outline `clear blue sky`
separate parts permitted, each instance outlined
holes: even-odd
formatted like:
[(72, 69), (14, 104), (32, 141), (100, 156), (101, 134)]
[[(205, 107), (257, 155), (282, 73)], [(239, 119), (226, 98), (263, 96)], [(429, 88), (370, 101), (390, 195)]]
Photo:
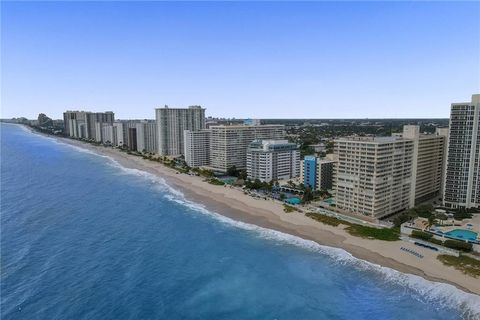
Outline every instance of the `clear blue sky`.
[(450, 102), (469, 101), (471, 94), (480, 92), (480, 3), (424, 2), (242, 2), (1, 2), (1, 89), (2, 117), (26, 116), (33, 119), (40, 111), (59, 119), (64, 109), (114, 110), (117, 118), (154, 118), (154, 108), (167, 104), (173, 107), (199, 104), (207, 108), (207, 115), (231, 117), (275, 118), (325, 118), (448, 117)]

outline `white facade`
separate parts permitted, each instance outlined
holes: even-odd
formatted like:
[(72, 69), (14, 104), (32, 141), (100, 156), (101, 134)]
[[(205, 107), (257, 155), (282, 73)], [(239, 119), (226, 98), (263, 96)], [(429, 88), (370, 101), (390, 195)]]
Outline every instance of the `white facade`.
[(184, 149), (185, 161), (189, 167), (195, 167), (210, 166), (210, 143), (211, 131), (207, 129), (203, 130), (195, 130), (197, 131), (185, 130), (184, 133)]
[(104, 123), (101, 127), (102, 132), (101, 137), (102, 138), (101, 142), (105, 144), (109, 144), (108, 143), (113, 145), (114, 139), (114, 126), (109, 124)]
[(452, 103), (451, 110), (449, 129), (447, 163), (446, 168), (444, 194), (443, 200), (446, 207), (455, 208), (465, 208), (480, 207), (480, 99), (480, 94), (472, 95), (472, 101), (463, 103)]
[(354, 137), (352, 138), (344, 138), (335, 140), (335, 154), (338, 158), (334, 179), (334, 187), (336, 191), (336, 204), (338, 208), (374, 218), (382, 218), (409, 208), (410, 204), (410, 196), (412, 181), (413, 141), (394, 137), (379, 137), (375, 138), (363, 137)]
[(124, 127), (122, 122), (114, 122), (113, 125), (112, 144), (115, 146), (119, 147), (123, 146), (124, 142)]
[(166, 106), (163, 108), (157, 108), (156, 113), (158, 153), (161, 155), (169, 155), (173, 156), (182, 155), (184, 151), (184, 130), (200, 130), (205, 128), (205, 109), (198, 106), (192, 106), (188, 108), (170, 108)]
[(291, 179), (299, 176), (300, 170), (300, 153), (296, 144), (292, 143), (288, 143), (288, 140), (254, 140), (249, 146), (247, 150), (247, 176), (251, 179), (258, 179), (262, 181), (269, 182), (273, 180)]
[(230, 126), (211, 126), (210, 155), (210, 167), (214, 170), (225, 172), (234, 165), (237, 169), (246, 169), (247, 153), (247, 146), (254, 140), (280, 140), (285, 138), (285, 129), (283, 125), (261, 125), (257, 126), (241, 125), (234, 125)]
[(139, 122), (135, 124), (136, 130), (137, 146), (137, 150), (141, 152), (145, 151), (147, 152), (156, 153), (158, 144), (157, 141), (157, 125), (155, 120), (145, 120)]

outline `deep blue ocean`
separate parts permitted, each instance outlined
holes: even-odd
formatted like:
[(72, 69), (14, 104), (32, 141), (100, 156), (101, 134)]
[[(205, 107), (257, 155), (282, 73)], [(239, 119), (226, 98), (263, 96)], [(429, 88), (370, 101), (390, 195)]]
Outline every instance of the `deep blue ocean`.
[(123, 168), (110, 159), (32, 133), (20, 126), (1, 124), (1, 319), (420, 319), (477, 319), (480, 314), (480, 301), (478, 296), (467, 294), (449, 285), (431, 282), (355, 259), (343, 250), (321, 246), (306, 240), (231, 220), (185, 199), (181, 193), (171, 188), (161, 180), (141, 171)]

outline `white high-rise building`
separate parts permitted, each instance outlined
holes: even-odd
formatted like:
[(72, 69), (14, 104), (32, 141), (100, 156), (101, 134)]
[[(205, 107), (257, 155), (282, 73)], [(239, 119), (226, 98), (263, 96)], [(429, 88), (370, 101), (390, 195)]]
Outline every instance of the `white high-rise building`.
[(412, 140), (395, 137), (354, 137), (350, 138), (342, 138), (335, 140), (335, 155), (339, 158), (335, 167), (336, 171), (334, 177), (334, 188), (336, 192), (336, 204), (338, 208), (374, 218), (382, 218), (409, 208), (411, 191), (414, 144)]
[(207, 129), (193, 131), (191, 130), (184, 130), (184, 151), (185, 161), (189, 167), (201, 167), (210, 165), (210, 144), (211, 130)]
[(258, 179), (262, 181), (269, 182), (273, 180), (291, 179), (299, 176), (300, 172), (300, 152), (297, 145), (293, 143), (289, 143), (288, 140), (255, 140), (247, 147), (247, 176), (251, 179)]
[(158, 146), (157, 139), (157, 125), (155, 120), (143, 120), (135, 124), (136, 131), (137, 147), (137, 151), (143, 152), (144, 151), (154, 153), (156, 153), (157, 147)]
[(157, 131), (158, 153), (161, 155), (169, 155), (173, 156), (182, 155), (184, 152), (184, 130), (200, 130), (205, 128), (205, 109), (199, 106), (191, 106), (187, 108), (170, 108), (166, 106), (163, 108), (156, 108), (156, 115)]
[(249, 144), (255, 140), (281, 140), (285, 138), (285, 129), (283, 125), (239, 125), (221, 126), (211, 126), (210, 155), (210, 167), (214, 170), (222, 172), (226, 172), (230, 167), (234, 166), (238, 169), (246, 169), (247, 153), (247, 148)]
[(480, 207), (480, 100), (480, 94), (476, 94), (472, 96), (472, 101), (463, 103), (452, 103), (451, 108), (448, 142), (448, 149), (443, 202), (446, 207), (455, 208), (465, 208)]
[(124, 127), (123, 122), (120, 122), (118, 121), (113, 123), (113, 138), (112, 145), (119, 147), (121, 147), (123, 146), (125, 142), (124, 137)]

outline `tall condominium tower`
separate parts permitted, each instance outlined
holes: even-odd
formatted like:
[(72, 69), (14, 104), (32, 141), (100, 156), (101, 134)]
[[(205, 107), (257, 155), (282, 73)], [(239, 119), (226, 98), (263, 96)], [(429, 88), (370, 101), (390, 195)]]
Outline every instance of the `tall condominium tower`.
[(412, 181), (412, 173), (414, 145), (412, 140), (395, 137), (352, 137), (350, 138), (342, 138), (335, 140), (335, 153), (338, 158), (334, 183), (336, 192), (336, 204), (338, 208), (374, 218), (383, 218), (406, 209), (410, 207), (410, 196)]
[(163, 108), (157, 108), (156, 112), (157, 134), (158, 152), (161, 155), (173, 155), (171, 156), (182, 155), (184, 152), (184, 130), (200, 130), (205, 128), (205, 109), (199, 106), (191, 106), (187, 108), (170, 108), (167, 105)]
[(196, 167), (209, 166), (210, 162), (210, 142), (211, 130), (207, 129), (193, 131), (189, 130), (184, 130), (184, 151), (185, 161), (189, 167)]
[(238, 169), (246, 169), (247, 161), (247, 148), (252, 141), (257, 139), (262, 140), (282, 140), (285, 136), (285, 129), (283, 125), (233, 125), (229, 126), (211, 126), (210, 153), (210, 166), (215, 170), (222, 172), (226, 172), (230, 167), (234, 166)]
[(472, 95), (472, 101), (463, 103), (452, 103), (449, 128), (448, 151), (445, 179), (444, 196), (443, 200), (446, 207), (455, 208), (471, 208), (480, 206), (480, 132), (479, 128), (480, 118), (480, 94)]
[(411, 207), (427, 200), (441, 195), (445, 168), (446, 146), (448, 132), (448, 128), (438, 128), (434, 134), (420, 134), (420, 126), (416, 125), (404, 125), (402, 137), (405, 139), (411, 139), (414, 143), (412, 169), (412, 184), (410, 202)]

